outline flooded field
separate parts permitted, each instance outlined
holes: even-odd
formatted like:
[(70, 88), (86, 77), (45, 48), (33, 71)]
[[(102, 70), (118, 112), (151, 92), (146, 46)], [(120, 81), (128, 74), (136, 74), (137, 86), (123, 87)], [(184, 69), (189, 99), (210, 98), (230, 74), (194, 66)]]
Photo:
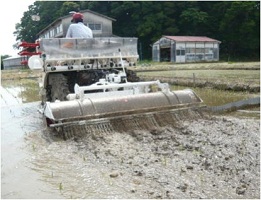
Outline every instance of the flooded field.
[(236, 70), (238, 71), (232, 70), (211, 70), (211, 74), (209, 70), (173, 70), (169, 71), (164, 71), (158, 72), (160, 71), (152, 72), (142, 72), (138, 73), (141, 75), (156, 76), (170, 77), (177, 78), (181, 77), (186, 78), (193, 78), (193, 73), (196, 79), (204, 79), (208, 81), (214, 81), (218, 80), (226, 82), (226, 81), (237, 82), (242, 82), (250, 84), (254, 84), (252, 83), (259, 84), (260, 82), (260, 75), (259, 70)]
[(137, 73), (142, 79), (149, 80), (153, 80), (158, 79), (163, 82), (167, 82), (174, 85), (193, 87), (218, 89), (219, 90), (240, 91), (256, 93), (260, 92), (260, 62), (233, 63), (219, 63), (196, 63), (174, 64), (154, 64), (146, 67), (138, 66), (134, 69)]
[(34, 78), (30, 79), (24, 79), (26, 78), (22, 79), (8, 80), (2, 81), (1, 88), (2, 91), (1, 95), (1, 105), (7, 104), (13, 104), (8, 100), (15, 100), (15, 103), (19, 104), (20, 103), (26, 103), (38, 101), (40, 100), (39, 89), (38, 79)]
[[(26, 135), (36, 131), (40, 132), (46, 128), (41, 115), (37, 112), (40, 107), (39, 88), (37, 78), (27, 79), (11, 79), (16, 76), (15, 72), (8, 80), (3, 80), (2, 78), (0, 91), (1, 97), (1, 198), (4, 199), (16, 198), (14, 199), (29, 198), (35, 199), (38, 198), (62, 198), (59, 193), (52, 193), (50, 187), (44, 183), (40, 181), (40, 175), (35, 171), (27, 167), (28, 163), (26, 160), (29, 156), (26, 145), (25, 140)], [(42, 191), (46, 189), (46, 193)]]
[[(2, 81), (2, 87), (3, 93), (11, 95), (17, 102), (24, 103), (40, 101), (39, 88), (39, 77), (33, 77), (29, 79), (27, 78), (11, 79), (9, 74), (8, 79)], [(206, 105), (211, 106), (223, 105), (224, 104), (235, 101), (252, 98), (260, 95), (260, 93), (238, 92), (218, 90), (209, 88), (200, 88), (196, 87), (194, 88), (190, 88), (194, 91), (201, 97)], [(185, 89), (191, 87), (181, 86), (171, 86), (171, 90), (180, 90)], [(5, 103), (3, 101), (2, 106)], [(1, 97), (1, 102), (3, 99)]]
[[(194, 118), (180, 119), (172, 126), (168, 126), (146, 130), (136, 130), (121, 132), (93, 132), (82, 137), (77, 137), (65, 141), (54, 136), (52, 132), (46, 128), (42, 115), (38, 111), (40, 104), (37, 78), (30, 79), (8, 80), (2, 80), (1, 91), (1, 155), (2, 159), (1, 182), (1, 198), (6, 199), (15, 198), (19, 199), (24, 198), (42, 199), (47, 198), (57, 199), (78, 198), (136, 198), (140, 199), (161, 198), (169, 199), (178, 198), (230, 198), (237, 199), (260, 198), (260, 120), (255, 118), (239, 118), (228, 116), (212, 116), (206, 113)], [(203, 100), (214, 105), (230, 101), (228, 93), (216, 93), (212, 96), (213, 90), (205, 90), (207, 98), (200, 91), (196, 91)], [(232, 100), (246, 98), (253, 94), (235, 94)]]
[[(193, 88), (189, 88), (196, 92), (204, 102), (207, 106), (216, 106), (223, 105), (229, 103), (252, 98), (257, 97), (261, 94), (257, 93), (241, 92), (226, 91), (209, 88), (200, 88), (197, 87)], [(174, 90), (180, 90), (185, 89), (190, 87), (180, 86), (172, 86), (171, 89)]]

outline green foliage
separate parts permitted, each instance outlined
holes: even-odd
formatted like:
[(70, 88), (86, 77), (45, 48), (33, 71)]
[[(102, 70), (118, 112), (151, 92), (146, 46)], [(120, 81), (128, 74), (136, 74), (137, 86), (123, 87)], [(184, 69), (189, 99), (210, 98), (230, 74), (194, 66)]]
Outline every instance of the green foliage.
[(259, 2), (246, 2), (236, 1), (231, 3), (230, 7), (225, 12), (220, 24), (220, 30), (223, 34), (223, 38), (225, 41), (224, 46), (226, 49), (226, 53), (234, 58), (238, 55), (244, 55), (248, 56), (255, 55), (260, 53), (260, 18), (260, 6)]
[[(114, 34), (123, 37), (139, 37), (139, 53), (145, 59), (151, 59), (151, 45), (163, 35), (184, 35), (207, 36), (221, 41), (220, 52), (220, 57), (226, 60), (231, 59), (259, 59), (260, 51), (260, 1), (37, 1), (30, 6), (28, 11), (24, 12), (24, 15), (20, 23), (16, 24), (16, 29), (15, 33), (17, 40), (25, 40), (32, 43), (36, 38), (36, 35), (45, 27), (58, 18), (68, 14), (71, 11), (75, 11), (89, 9), (117, 20), (113, 25)], [(32, 21), (31, 16), (36, 14), (41, 17), (40, 22)]]
[(207, 25), (208, 17), (208, 13), (201, 11), (197, 8), (188, 8), (181, 13), (180, 18), (180, 28), (181, 26), (183, 30), (186, 30), (186, 35), (200, 35), (205, 28), (203, 28)]
[(79, 11), (80, 9), (80, 8), (79, 4), (78, 4), (74, 2), (64, 2), (62, 5), (61, 10), (60, 8), (59, 14), (60, 16), (67, 15), (68, 15), (70, 11)]

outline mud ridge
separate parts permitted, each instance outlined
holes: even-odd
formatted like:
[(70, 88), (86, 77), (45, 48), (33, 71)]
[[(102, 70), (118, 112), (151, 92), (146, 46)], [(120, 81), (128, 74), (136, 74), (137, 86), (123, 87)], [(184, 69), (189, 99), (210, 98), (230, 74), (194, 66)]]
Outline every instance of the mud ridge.
[(254, 93), (256, 93), (260, 92), (260, 85), (254, 84), (233, 83), (227, 82), (223, 82), (218, 80), (214, 81), (216, 80), (211, 81), (203, 79), (196, 79), (194, 82), (192, 78), (185, 78), (177, 77), (173, 78), (165, 77), (145, 76), (140, 76), (141, 81), (148, 81), (159, 80), (162, 82), (166, 82), (172, 85), (186, 86), (190, 87), (209, 88), (232, 91), (246, 91)]

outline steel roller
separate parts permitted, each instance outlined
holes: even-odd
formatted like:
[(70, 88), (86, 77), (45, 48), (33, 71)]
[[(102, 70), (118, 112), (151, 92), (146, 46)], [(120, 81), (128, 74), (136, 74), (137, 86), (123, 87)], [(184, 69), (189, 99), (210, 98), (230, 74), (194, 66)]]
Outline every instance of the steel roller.
[(186, 90), (175, 91), (169, 92), (158, 92), (142, 94), (122, 96), (117, 96), (102, 98), (87, 98), (80, 100), (75, 100), (59, 102), (47, 102), (45, 110), (45, 114), (48, 119), (58, 122), (69, 121), (78, 118), (88, 117), (88, 119), (94, 118), (98, 118), (100, 116), (105, 116), (113, 113), (115, 116), (115, 113), (127, 113), (132, 114), (146, 112), (154, 110), (162, 110), (171, 108), (176, 107), (181, 107), (194, 104), (194, 105), (202, 103), (202, 101), (192, 90), (188, 89)]

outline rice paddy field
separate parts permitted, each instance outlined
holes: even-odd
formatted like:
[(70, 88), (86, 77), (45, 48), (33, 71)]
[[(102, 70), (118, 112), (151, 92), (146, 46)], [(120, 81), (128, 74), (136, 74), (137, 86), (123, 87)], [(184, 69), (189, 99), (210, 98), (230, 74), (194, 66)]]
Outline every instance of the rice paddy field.
[(159, 80), (162, 82), (168, 82), (171, 86), (171, 90), (178, 90), (188, 88), (193, 89), (203, 100), (207, 105), (212, 106), (222, 105), (231, 102), (252, 98), (260, 95), (260, 62), (248, 62), (246, 63), (204, 63), (178, 64), (156, 63), (138, 66), (134, 69), (139, 77), (141, 77), (145, 80)]
[[(169, 126), (147, 129), (122, 131), (86, 133), (85, 137), (63, 140), (55, 137), (54, 133), (45, 126), (43, 115), (38, 111), (41, 107), (39, 95), (39, 79), (42, 72), (33, 72), (29, 70), (3, 70), (1, 76), (1, 199), (193, 199), (260, 199), (260, 117), (243, 117), (224, 115), (197, 115), (191, 118), (185, 115)], [(165, 76), (178, 77), (190, 77), (194, 73), (195, 79), (216, 80), (221, 82), (230, 81), (233, 85), (239, 80), (248, 85), (253, 78), (254, 84), (259, 88), (259, 63), (253, 63), (237, 65), (225, 64), (222, 70), (219, 62), (212, 64), (168, 65), (138, 66), (134, 69), (138, 75), (144, 76), (149, 72), (151, 77)], [(251, 97), (260, 96), (259, 92), (221, 90), (214, 89), (203, 83), (202, 88), (196, 87), (175, 85), (171, 86), (172, 91), (190, 87), (199, 95), (207, 105), (218, 105)]]
[(248, 63), (202, 63), (194, 64), (196, 63), (190, 64), (175, 64), (171, 65), (167, 64), (166, 65), (162, 64), (145, 65), (141, 65), (133, 69), (141, 76), (167, 77), (170, 78), (187, 78), (199, 80), (201, 79), (212, 82), (218, 81), (225, 82), (235, 83), (250, 84), (256, 84), (260, 85), (260, 62), (250, 62)]
[(203, 79), (207, 81), (214, 81), (231, 82), (238, 83), (238, 82), (246, 84), (260, 84), (260, 71), (258, 70), (178, 70), (172, 69), (174, 70), (162, 71), (155, 71), (143, 72), (139, 72), (138, 75), (145, 76), (156, 76), (163, 77), (180, 78)]
[[(174, 64), (170, 65), (169, 63), (156, 63), (144, 65), (145, 64), (139, 64), (136, 68), (131, 67), (130, 70), (134, 70), (139, 77), (147, 77), (147, 79), (158, 79), (162, 82), (169, 81), (181, 83), (183, 84), (171, 84), (171, 90), (179, 90), (187, 88), (193, 89), (203, 100), (207, 105), (212, 106), (222, 105), (231, 102), (255, 97), (260, 95), (260, 91), (254, 92), (248, 91), (248, 87), (260, 88), (260, 62), (248, 62), (246, 63), (208, 63)], [(28, 102), (38, 101), (40, 100), (39, 91), (39, 83), (42, 71), (32, 71), (28, 69), (26, 70), (1, 70), (1, 85), (10, 90), (18, 90), (20, 99), (25, 103)], [(240, 87), (238, 91), (217, 89), (203, 83), (223, 84), (232, 86), (239, 85), (245, 89), (240, 91)], [(193, 81), (202, 83), (199, 88), (198, 86), (193, 87)]]

